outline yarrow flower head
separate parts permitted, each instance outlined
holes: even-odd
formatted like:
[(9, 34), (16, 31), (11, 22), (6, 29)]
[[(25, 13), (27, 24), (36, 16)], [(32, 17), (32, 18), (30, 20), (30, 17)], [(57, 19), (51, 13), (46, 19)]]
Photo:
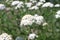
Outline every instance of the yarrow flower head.
[(44, 7), (53, 7), (55, 5), (49, 2), (46, 2), (46, 3), (41, 6)]
[(0, 4), (0, 10), (4, 10), (6, 7), (4, 4)]
[(25, 6), (22, 5), (25, 4), (21, 1), (14, 1), (10, 4), (13, 6), (15, 6), (15, 9), (17, 9)]
[(44, 18), (43, 16), (40, 16), (36, 14), (34, 16), (35, 21), (36, 19), (35, 23), (39, 25), (41, 25), (44, 21), (43, 22)]
[(20, 21), (20, 26), (24, 26), (23, 25), (25, 26), (26, 25), (32, 25), (34, 21), (33, 18), (33, 16), (28, 14), (28, 15), (23, 16), (21, 22)]
[(60, 11), (59, 9), (56, 13), (59, 15), (60, 15)]
[(55, 7), (60, 7), (60, 4), (55, 4)]
[(39, 25), (45, 26), (47, 23), (45, 21), (43, 16), (40, 16), (36, 14), (34, 16), (30, 15), (26, 15), (22, 17), (22, 19), (20, 23), (20, 27), (21, 26), (25, 25), (23, 26), (28, 25), (33, 25), (31, 24), (35, 23)]
[(14, 8), (17, 9), (22, 7), (23, 8), (24, 8), (23, 3), (23, 2), (18, 3), (20, 4), (16, 4), (18, 5)]
[(20, 1), (14, 1), (10, 4), (13, 6), (14, 6), (20, 3)]
[(12, 39), (11, 35), (6, 34), (8, 33), (4, 33), (0, 35), (0, 39), (5, 40), (12, 40)]
[(34, 37), (38, 37), (39, 36), (34, 33), (30, 33), (32, 34), (29, 34), (28, 39), (30, 40), (34, 40), (36, 38)]
[(60, 10), (59, 10), (55, 13), (58, 13), (54, 16), (57, 18), (60, 18)]

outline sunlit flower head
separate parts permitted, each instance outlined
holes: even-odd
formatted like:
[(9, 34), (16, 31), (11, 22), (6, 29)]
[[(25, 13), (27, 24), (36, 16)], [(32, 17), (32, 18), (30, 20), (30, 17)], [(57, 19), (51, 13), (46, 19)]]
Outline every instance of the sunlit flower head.
[(7, 33), (3, 33), (0, 35), (1, 39), (6, 40), (12, 40), (12, 39), (11, 35), (8, 35)]
[(59, 15), (60, 15), (60, 11), (59, 9), (56, 13)]
[(36, 19), (35, 23), (39, 25), (41, 25), (42, 24), (44, 19), (43, 16), (40, 16), (36, 14), (34, 16), (35, 21)]
[(23, 4), (19, 3), (15, 8), (15, 9), (22, 8), (20, 7), (24, 8)]
[(57, 18), (60, 18), (60, 10), (59, 10), (55, 13), (58, 13), (54, 16)]
[(51, 2), (47, 2), (43, 4), (42, 7), (54, 7), (54, 4), (50, 3)]
[(22, 26), (25, 25), (23, 26), (28, 25), (32, 25), (34, 21), (33, 18), (33, 16), (31, 15), (25, 15), (24, 17), (23, 15), (21, 22), (20, 21), (20, 26)]
[(20, 3), (20, 1), (14, 1), (10, 4), (13, 6), (14, 6)]
[(55, 7), (60, 7), (60, 4), (55, 4)]
[(56, 18), (60, 18), (60, 15), (55, 14), (57, 15), (55, 15)]

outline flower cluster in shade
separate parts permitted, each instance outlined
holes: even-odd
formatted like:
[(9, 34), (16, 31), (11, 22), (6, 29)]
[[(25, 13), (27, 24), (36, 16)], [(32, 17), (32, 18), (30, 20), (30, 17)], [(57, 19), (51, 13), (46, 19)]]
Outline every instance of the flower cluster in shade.
[(57, 18), (60, 18), (60, 10), (59, 10), (55, 13), (58, 13), (54, 16)]
[(23, 16), (20, 23), (20, 26), (32, 25), (34, 23), (38, 25), (44, 25), (42, 26), (46, 25), (47, 25), (47, 24), (43, 16), (40, 16), (36, 14), (34, 16), (29, 14), (28, 14), (24, 16)]
[(12, 40), (12, 36), (7, 34), (8, 33), (2, 33), (0, 36), (0, 40)]

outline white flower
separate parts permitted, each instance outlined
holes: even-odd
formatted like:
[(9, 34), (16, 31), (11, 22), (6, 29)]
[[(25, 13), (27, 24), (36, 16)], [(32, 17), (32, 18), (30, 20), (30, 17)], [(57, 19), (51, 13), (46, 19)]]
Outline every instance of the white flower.
[(20, 3), (20, 1), (14, 1), (10, 4), (13, 6), (14, 6)]
[(30, 7), (29, 10), (31, 10), (35, 9), (36, 10), (40, 8), (36, 6), (32, 6), (34, 7)]
[(30, 2), (34, 3), (38, 2), (35, 0), (30, 0)]
[(57, 18), (60, 18), (60, 10), (59, 10), (55, 13), (58, 13), (54, 16)]
[(41, 2), (39, 2), (35, 4), (37, 5), (35, 6), (40, 6), (44, 3)]
[(33, 25), (31, 24), (35, 23), (39, 25), (43, 24), (44, 26), (46, 24), (44, 19), (43, 16), (40, 16), (36, 14), (34, 16), (30, 15), (26, 15), (22, 17), (22, 19), (20, 23), (20, 27), (21, 26), (25, 25), (23, 26), (28, 25)]
[(23, 15), (21, 22), (20, 21), (20, 26), (22, 26), (25, 25), (23, 26), (28, 25), (32, 25), (34, 21), (33, 18), (33, 16), (31, 15), (25, 15), (24, 17)]
[(60, 7), (60, 4), (56, 4), (55, 7)]
[(43, 22), (44, 24), (44, 20), (43, 16), (40, 16), (36, 14), (34, 16), (35, 22), (36, 24), (41, 25)]
[(39, 37), (34, 33), (30, 34), (29, 33), (28, 39), (32, 39), (31, 40), (35, 39), (35, 37)]
[(17, 6), (14, 8), (17, 9), (25, 6), (22, 5), (24, 4), (21, 0), (18, 5), (17, 3)]
[(47, 2), (44, 0), (38, 0), (41, 2)]
[(60, 16), (60, 10), (59, 10), (56, 12), (58, 16), (59, 14)]
[(0, 4), (0, 10), (4, 10), (6, 8), (4, 4)]
[(60, 18), (60, 15), (55, 15), (56, 18)]
[(8, 33), (4, 33), (0, 35), (1, 39), (6, 40), (12, 40), (12, 39), (11, 35), (6, 34)]
[(32, 5), (32, 3), (30, 2), (24, 4), (28, 7), (31, 7)]
[(55, 5), (51, 4), (53, 3), (47, 2), (41, 6), (44, 7), (53, 7)]
[(17, 9), (23, 7), (25, 7), (20, 3), (14, 8)]

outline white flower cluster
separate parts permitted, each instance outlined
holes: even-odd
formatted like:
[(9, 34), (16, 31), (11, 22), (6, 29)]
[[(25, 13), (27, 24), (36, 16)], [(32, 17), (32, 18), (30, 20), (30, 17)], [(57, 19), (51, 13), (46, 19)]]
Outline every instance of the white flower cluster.
[(55, 4), (55, 7), (60, 7), (60, 4)]
[(4, 10), (6, 8), (4, 4), (0, 4), (0, 10)]
[(2, 33), (0, 36), (0, 40), (12, 40), (12, 39), (11, 35), (9, 35), (6, 33)]
[(40, 16), (36, 14), (34, 15), (35, 23), (41, 25), (42, 24), (44, 19), (43, 16)]
[(25, 3), (22, 1), (14, 1), (10, 4), (13, 6), (17, 5), (16, 6), (15, 9), (17, 9), (23, 7), (24, 9), (25, 5), (26, 5), (26, 7), (30, 10), (34, 10), (32, 9), (37, 10), (38, 10), (40, 5), (40, 7), (60, 7), (60, 4), (55, 4), (54, 6), (54, 4), (50, 2), (46, 2), (45, 0), (38, 0), (40, 1), (34, 0), (30, 0), (29, 2), (25, 2)]
[(17, 9), (23, 7), (24, 7), (23, 4), (23, 2), (21, 1), (14, 1), (10, 4), (13, 6), (17, 6), (14, 8)]
[(60, 18), (60, 10), (59, 10), (55, 13), (58, 13), (54, 16), (57, 18)]
[(38, 37), (39, 36), (34, 33), (30, 33), (32, 34), (29, 34), (28, 39), (30, 40), (34, 40), (36, 38), (34, 37)]
[(49, 2), (47, 2), (43, 4), (42, 7), (53, 7), (55, 5)]
[(20, 26), (25, 25), (23, 26), (28, 25), (32, 25), (34, 21), (33, 20), (33, 16), (28, 14), (28, 15), (23, 16), (22, 20), (21, 21)]
[(36, 14), (34, 16), (35, 23), (39, 25), (43, 25), (44, 26), (48, 24), (46, 23), (43, 16), (40, 16)]
[(20, 26), (21, 26), (25, 25), (23, 26), (28, 25), (33, 25), (31, 24), (35, 23), (39, 25), (43, 24), (43, 26), (47, 24), (46, 23), (43, 17), (44, 16), (40, 16), (36, 14), (34, 16), (30, 15), (27, 15), (23, 16), (22, 20), (21, 21)]
[[(60, 7), (60, 4), (55, 4), (54, 6), (54, 4), (50, 2), (46, 2), (45, 0), (38, 0), (40, 1), (34, 0), (30, 0), (29, 2), (25, 2), (25, 3), (22, 1), (20, 1), (16, 0), (18, 1), (13, 1), (11, 2), (11, 6), (14, 6), (15, 9), (22, 8), (26, 7), (24, 6), (27, 5), (25, 6), (30, 10), (34, 10), (32, 9), (37, 10), (40, 8), (38, 7)], [(2, 10), (6, 9), (6, 6), (4, 4), (0, 4), (0, 10)], [(10, 0), (6, 0), (8, 1)]]

